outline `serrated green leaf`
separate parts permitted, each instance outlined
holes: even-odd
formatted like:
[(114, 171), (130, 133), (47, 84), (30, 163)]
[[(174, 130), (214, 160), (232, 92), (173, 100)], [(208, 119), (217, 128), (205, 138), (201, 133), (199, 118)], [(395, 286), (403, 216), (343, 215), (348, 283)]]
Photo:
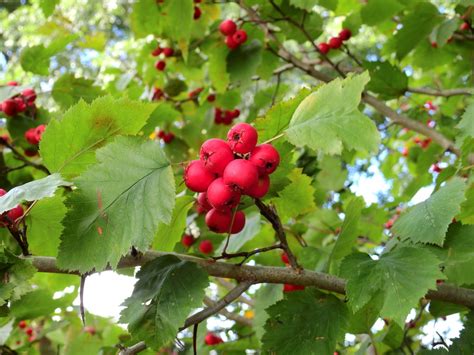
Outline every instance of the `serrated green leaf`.
[(281, 285), (277, 284), (265, 284), (256, 292), (255, 297), (255, 310), (254, 325), (255, 331), (260, 341), (264, 333), (264, 326), (266, 322), (269, 317), (266, 311), (267, 308), (283, 298), (283, 289)]
[(347, 309), (343, 302), (334, 296), (322, 293), (312, 288), (301, 291), (289, 293), (285, 298), (266, 310), (270, 316), (265, 325), (265, 333), (262, 339), (264, 350), (276, 354), (306, 355), (311, 354), (332, 354), (336, 346), (336, 342), (343, 338), (347, 326), (348, 316)]
[(395, 43), (396, 55), (399, 60), (405, 57), (411, 50), (415, 48), (420, 41), (428, 36), (436, 24), (441, 23), (442, 18), (439, 13), (437, 7), (428, 2), (420, 2), (415, 6), (413, 11), (403, 18), (402, 23), (402, 28), (394, 35), (393, 39)]
[(459, 354), (461, 355), (474, 353), (474, 311), (471, 310), (467, 315), (464, 324), (464, 329), (462, 330), (459, 338), (453, 340), (453, 342), (449, 350), (449, 354)]
[(5, 248), (0, 254), (0, 278), (5, 281), (0, 284), (0, 306), (5, 304), (9, 301), (14, 301), (19, 299), (23, 295), (32, 290), (28, 280), (32, 278), (36, 271), (36, 270), (28, 260), (21, 259), (11, 253)]
[(158, 224), (158, 231), (156, 234), (153, 245), (154, 249), (162, 251), (173, 251), (176, 243), (179, 242), (184, 232), (186, 225), (186, 219), (189, 209), (193, 206), (194, 198), (190, 196), (177, 197), (170, 224), (166, 224), (162, 222)]
[(0, 197), (0, 213), (2, 213), (13, 208), (24, 201), (28, 201), (30, 202), (42, 199), (48, 197), (53, 197), (59, 186), (71, 186), (72, 184), (64, 180), (61, 176), (61, 174), (55, 173), (44, 178), (32, 181), (9, 190), (5, 195)]
[(474, 275), (472, 271), (474, 268), (474, 225), (462, 225), (458, 223), (451, 225), (448, 231), (444, 248), (447, 252), (447, 257), (444, 263), (444, 272), (448, 277), (449, 281), (461, 285), (470, 285), (474, 284)]
[(403, 5), (396, 0), (369, 0), (366, 5), (361, 8), (361, 17), (364, 23), (370, 26), (376, 25), (379, 23), (389, 19), (398, 12), (403, 9)]
[(56, 7), (59, 3), (60, 0), (40, 0), (39, 3), (39, 5), (45, 17), (48, 17), (52, 15)]
[(192, 310), (200, 306), (205, 295), (204, 291), (208, 284), (208, 274), (194, 263), (183, 261), (172, 255), (165, 255), (145, 264), (137, 274), (138, 281), (135, 285), (132, 295), (122, 304), (126, 307), (121, 313), (120, 323), (128, 323), (128, 330), (135, 338), (145, 341), (146, 344), (154, 349), (158, 349), (172, 341)]
[(50, 292), (44, 289), (36, 289), (32, 291), (22, 296), (22, 297), (11, 304), (11, 313), (15, 318), (24, 320), (33, 319), (39, 317), (53, 316), (55, 309), (59, 308), (63, 306), (67, 306), (70, 304), (65, 304), (64, 300), (60, 299), (53, 299), (53, 293)]
[(140, 138), (128, 137), (117, 137), (115, 141), (97, 152), (98, 163), (74, 180), (78, 189), (69, 196), (66, 203), (70, 208), (63, 223), (65, 228), (62, 237), (58, 257), (58, 266), (64, 269), (75, 270), (82, 272), (103, 270), (109, 265), (114, 268), (122, 256), (133, 246), (140, 250), (146, 250), (153, 240), (159, 222), (170, 223), (175, 200), (174, 178), (170, 164), (158, 143), (153, 141), (144, 141)]
[(393, 233), (398, 236), (403, 240), (408, 239), (414, 243), (420, 242), (425, 243), (430, 243), (438, 245), (442, 245), (444, 241), (447, 229), (453, 218), (460, 210), (460, 204), (465, 200), (464, 193), (466, 186), (462, 179), (458, 178), (454, 178), (435, 193), (428, 199), (413, 207), (396, 221), (392, 229)]
[(51, 172), (60, 172), (66, 178), (77, 176), (95, 162), (95, 150), (105, 145), (118, 134), (136, 134), (145, 123), (151, 113), (156, 108), (154, 104), (132, 101), (125, 98), (117, 99), (107, 96), (95, 100), (90, 104), (81, 101), (66, 112), (60, 121), (54, 120), (49, 123), (40, 143), (40, 152), (44, 163)]
[(354, 197), (348, 205), (345, 214), (344, 222), (343, 222), (340, 233), (332, 250), (330, 258), (330, 267), (331, 273), (336, 274), (338, 273), (340, 262), (346, 256), (351, 253), (352, 249), (354, 246), (358, 236), (358, 226), (364, 204), (363, 198), (358, 197)]
[(461, 142), (467, 137), (474, 137), (474, 103), (471, 103), (466, 109), (463, 115), (461, 120), (456, 127), (460, 130), (458, 137), (457, 136), (457, 141)]
[(230, 75), (230, 79), (232, 83), (238, 83), (243, 84), (248, 82), (255, 73), (261, 61), (262, 51), (262, 44), (257, 40), (253, 40), (249, 43), (243, 45), (229, 53), (227, 57), (227, 70)]
[(367, 89), (378, 94), (380, 98), (387, 100), (387, 99), (396, 98), (404, 94), (408, 86), (408, 77), (397, 67), (387, 62), (366, 62), (364, 65), (370, 72), (371, 79), (367, 86)]
[(296, 96), (290, 99), (277, 103), (270, 108), (263, 118), (260, 118), (255, 121), (255, 127), (258, 132), (260, 141), (266, 141), (284, 132), (284, 131), (288, 126), (292, 116), (295, 111), (304, 98), (308, 96), (311, 91), (307, 89), (302, 89)]
[(210, 50), (208, 54), (209, 56), (209, 78), (211, 81), (213, 86), (218, 93), (224, 93), (228, 86), (230, 80), (229, 75), (227, 72), (227, 66), (226, 57), (228, 50), (224, 45), (214, 45)]
[(320, 0), (290, 0), (290, 4), (296, 7), (304, 10), (311, 11), (314, 7), (314, 6), (318, 5), (319, 1)]
[(157, 21), (162, 15), (163, 7), (157, 5), (156, 0), (138, 0), (133, 3), (133, 5), (130, 17), (131, 28), (135, 36), (139, 38), (152, 34), (159, 36), (163, 29), (164, 21)]
[(464, 224), (474, 224), (474, 202), (473, 204), (474, 198), (474, 184), (473, 182), (466, 190), (465, 197), (466, 197), (465, 201), (461, 204), (461, 210), (458, 216), (456, 217)]
[(291, 183), (278, 193), (279, 197), (273, 200), (281, 217), (285, 219), (298, 216), (310, 212), (316, 208), (313, 195), (315, 190), (311, 184), (311, 178), (306, 175), (302, 174), (301, 169), (294, 169), (289, 176)]
[(380, 138), (375, 124), (358, 110), (362, 92), (369, 79), (368, 72), (362, 74), (350, 76), (343, 80), (336, 79), (324, 85), (303, 100), (294, 113), (286, 133), (290, 142), (299, 147), (306, 146), (330, 155), (341, 154), (344, 147), (350, 150), (373, 152), (377, 150)]
[(341, 263), (341, 276), (347, 279), (346, 291), (352, 311), (357, 312), (375, 297), (382, 294), (384, 300), (380, 316), (392, 319), (400, 325), (404, 325), (404, 321), (411, 308), (416, 307), (418, 300), (425, 295), (429, 288), (436, 289), (436, 280), (443, 277), (438, 267), (440, 262), (435, 255), (425, 249), (404, 246), (382, 255), (379, 260), (372, 260), (369, 255), (360, 253), (348, 255)]
[(30, 211), (26, 218), (26, 223), (28, 227), (28, 241), (30, 250), (33, 254), (45, 256), (56, 256), (63, 227), (62, 223), (67, 211), (63, 201), (65, 199), (61, 196), (53, 196), (55, 197), (46, 198), (38, 202)]
[(192, 0), (182, 0), (178, 1), (169, 1), (165, 2), (166, 8), (165, 27), (165, 31), (168, 37), (176, 41), (183, 54), (183, 58), (187, 59), (188, 44), (191, 34), (193, 22), (194, 5)]
[(89, 103), (98, 97), (105, 94), (99, 87), (93, 85), (93, 80), (82, 78), (77, 78), (72, 74), (64, 74), (54, 83), (52, 91), (52, 97), (61, 108), (66, 109), (80, 101), (81, 99)]

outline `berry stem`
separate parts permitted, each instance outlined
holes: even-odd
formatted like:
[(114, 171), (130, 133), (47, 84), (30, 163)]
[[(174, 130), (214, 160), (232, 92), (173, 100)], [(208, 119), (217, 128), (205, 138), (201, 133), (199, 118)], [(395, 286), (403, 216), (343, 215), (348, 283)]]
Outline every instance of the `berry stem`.
[(268, 141), (264, 141), (263, 143), (260, 144), (267, 144), (284, 136), (285, 134), (286, 133), (281, 133), (277, 135), (272, 138), (267, 140)]

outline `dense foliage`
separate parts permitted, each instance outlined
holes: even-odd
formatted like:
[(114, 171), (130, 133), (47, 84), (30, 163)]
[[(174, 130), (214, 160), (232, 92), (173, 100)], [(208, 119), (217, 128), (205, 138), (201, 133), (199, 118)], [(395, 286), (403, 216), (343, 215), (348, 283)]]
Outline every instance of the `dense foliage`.
[[(191, 0), (36, 0), (7, 2), (0, 5), (0, 240), (0, 335), (1, 353), (54, 354), (214, 353), (331, 354), (474, 354), (474, 112), (472, 66), (474, 59), (474, 2), (470, 0), (245, 0), (235, 1)], [(138, 278), (132, 294), (126, 299), (118, 322), (90, 314), (73, 305), (90, 274), (108, 269)], [(433, 324), (451, 315), (464, 328), (457, 339), (433, 331)]]

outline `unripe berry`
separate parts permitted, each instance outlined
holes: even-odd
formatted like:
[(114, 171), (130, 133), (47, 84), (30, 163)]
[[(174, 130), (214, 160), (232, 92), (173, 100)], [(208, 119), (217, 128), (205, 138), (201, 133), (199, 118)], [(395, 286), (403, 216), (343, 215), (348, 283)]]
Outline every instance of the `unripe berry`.
[(339, 38), (344, 41), (348, 40), (352, 35), (351, 31), (349, 29), (345, 28), (339, 32)]
[(185, 170), (183, 178), (186, 185), (191, 191), (198, 192), (205, 192), (209, 186), (215, 178), (215, 175), (208, 171), (200, 160), (194, 160), (189, 163)]
[(223, 342), (222, 338), (210, 332), (206, 334), (205, 339), (205, 344), (208, 345), (215, 345)]
[(232, 36), (233, 40), (239, 45), (243, 44), (247, 39), (247, 35), (246, 31), (242, 30), (237, 30)]
[(236, 32), (237, 28), (237, 26), (234, 21), (233, 21), (229, 19), (222, 21), (220, 25), (219, 26), (219, 30), (224, 36), (228, 36), (232, 35)]
[(198, 20), (201, 17), (202, 13), (201, 9), (199, 7), (195, 6), (194, 9), (193, 18), (194, 20)]
[(229, 163), (224, 171), (223, 178), (225, 183), (229, 185), (232, 188), (240, 191), (244, 193), (252, 188), (256, 184), (258, 183), (258, 171), (256, 167), (252, 163), (247, 160), (241, 159), (236, 159)]
[(197, 204), (196, 208), (198, 213), (201, 214), (205, 213), (212, 209), (212, 207), (208, 201), (207, 198), (207, 194), (208, 193), (204, 192), (199, 193), (196, 203), (198, 203)]
[(35, 90), (29, 88), (24, 90), (23, 89), (22, 95), (27, 102), (30, 103), (34, 102), (36, 100), (37, 96)]
[(24, 320), (22, 320), (18, 323), (18, 327), (21, 329), (22, 329), (26, 328), (27, 324), (28, 323)]
[(153, 55), (151, 56), (155, 56), (155, 57), (160, 55), (163, 51), (163, 49), (162, 48), (158, 46), (157, 48), (153, 50), (151, 54)]
[(255, 149), (251, 152), (249, 160), (252, 163), (256, 166), (258, 170), (260, 175), (269, 174), (273, 173), (279, 165), (280, 161), (280, 157), (278, 152), (272, 145), (268, 144), (262, 144), (255, 147)]
[(231, 234), (235, 234), (241, 232), (243, 229), (245, 225), (246, 219), (244, 212), (240, 211), (237, 211), (235, 214), (232, 224), (231, 230)]
[(260, 176), (257, 184), (252, 187), (247, 191), (247, 195), (248, 195), (255, 198), (260, 198), (264, 197), (267, 193), (269, 189), (270, 185), (270, 179), (268, 175), (263, 175), (261, 176)]
[(158, 61), (157, 61), (155, 65), (155, 68), (160, 71), (164, 71), (164, 70), (166, 67), (166, 62), (162, 60)]
[(205, 220), (206, 224), (211, 231), (218, 233), (227, 233), (229, 232), (232, 220), (232, 212), (229, 210), (223, 210), (211, 209), (206, 215)]
[(165, 57), (170, 57), (174, 54), (174, 50), (172, 49), (173, 48), (167, 47), (163, 49), (163, 53)]
[(17, 206), (7, 212), (7, 214), (6, 214), (8, 218), (11, 222), (15, 222), (18, 218), (22, 217), (24, 212), (23, 208), (21, 205), (17, 205)]
[(14, 116), (18, 113), (17, 102), (13, 99), (8, 99), (2, 102), (2, 111), (8, 116)]
[(286, 292), (291, 292), (303, 290), (305, 289), (305, 286), (300, 285), (284, 284), (283, 292), (288, 293)]
[(240, 193), (232, 189), (226, 184), (224, 182), (222, 178), (218, 178), (211, 183), (207, 191), (207, 200), (214, 208), (222, 210), (227, 209), (225, 210), (231, 209), (235, 207), (239, 204), (240, 200)]
[(234, 157), (231, 149), (227, 143), (223, 140), (214, 138), (208, 140), (203, 143), (200, 149), (200, 159), (203, 163), (206, 169), (210, 172), (222, 176), (224, 170), (230, 162), (234, 160)]
[(342, 44), (342, 40), (340, 38), (336, 37), (333, 37), (329, 40), (328, 44), (331, 49), (336, 49), (340, 48)]
[(211, 254), (213, 250), (213, 245), (211, 241), (209, 240), (203, 240), (199, 245), (199, 249), (201, 253), (206, 254)]
[(184, 235), (183, 236), (181, 242), (183, 246), (187, 248), (191, 247), (194, 242), (194, 239), (192, 235), (186, 234)]
[(225, 43), (230, 50), (232, 50), (238, 47), (239, 45), (239, 43), (234, 40), (233, 35), (230, 35), (226, 37), (225, 42)]
[(252, 151), (255, 147), (257, 143), (258, 138), (258, 134), (255, 128), (250, 125), (246, 123), (239, 123), (230, 129), (227, 135), (227, 140), (233, 152), (241, 154), (246, 154)]
[(330, 48), (330, 46), (326, 43), (320, 43), (319, 45), (318, 43), (318, 48), (321, 53), (323, 54), (327, 54), (329, 52)]

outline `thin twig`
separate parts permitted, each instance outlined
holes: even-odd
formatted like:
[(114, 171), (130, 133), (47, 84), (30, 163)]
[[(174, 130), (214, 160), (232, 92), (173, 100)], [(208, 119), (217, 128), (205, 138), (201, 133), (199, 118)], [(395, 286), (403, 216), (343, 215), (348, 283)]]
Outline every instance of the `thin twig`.
[[(253, 323), (250, 319), (243, 317), (238, 314), (231, 312), (227, 311), (225, 307), (218, 312), (218, 313), (230, 320), (232, 320), (244, 326), (248, 326), (251, 327)], [(206, 296), (203, 301), (208, 307), (212, 307), (214, 306), (216, 302)], [(242, 299), (240, 295), (239, 300)]]
[(251, 251), (247, 252), (229, 253), (224, 253), (223, 251), (222, 255), (215, 257), (213, 257), (214, 260), (229, 259), (240, 257), (241, 257), (245, 258), (238, 264), (240, 265), (244, 263), (247, 259), (256, 254), (277, 249), (283, 249), (282, 244), (278, 244), (274, 245), (262, 248), (255, 249)]
[(418, 94), (429, 95), (427, 96), (449, 97), (459, 95), (466, 95), (468, 96), (473, 95), (473, 90), (468, 88), (457, 88), (441, 90), (440, 89), (424, 88), (420, 88), (408, 87), (406, 91), (409, 92)]
[(25, 157), (11, 144), (6, 140), (2, 138), (0, 138), (0, 145), (3, 145), (10, 149), (14, 155), (16, 159), (21, 161), (27, 165), (44, 172), (49, 175), (50, 173), (48, 169), (44, 166), (40, 164), (35, 163), (29, 160)]

